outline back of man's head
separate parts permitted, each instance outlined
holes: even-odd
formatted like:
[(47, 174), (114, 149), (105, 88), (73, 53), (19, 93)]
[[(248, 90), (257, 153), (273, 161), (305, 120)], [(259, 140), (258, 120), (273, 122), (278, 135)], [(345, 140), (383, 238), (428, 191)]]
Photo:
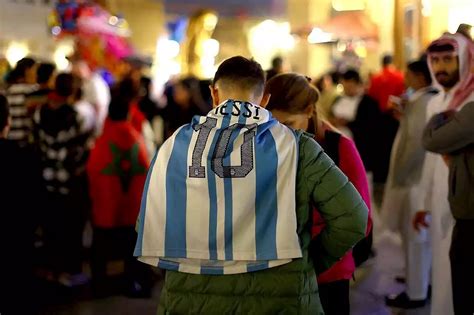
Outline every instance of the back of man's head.
[(361, 84), (362, 82), (361, 76), (360, 75), (358, 71), (354, 69), (348, 69), (342, 76), (342, 80), (348, 81), (352, 81), (358, 84)]
[(237, 92), (250, 93), (254, 96), (260, 96), (263, 94), (265, 82), (265, 74), (260, 64), (253, 60), (241, 56), (237, 56), (225, 60), (219, 67), (215, 75), (213, 82), (213, 86), (216, 86), (224, 92)]
[(3, 130), (4, 130), (8, 123), (10, 115), (9, 105), (7, 99), (4, 95), (0, 94), (0, 137)]
[(417, 75), (419, 75), (423, 77), (427, 85), (431, 85), (432, 83), (432, 79), (430, 71), (426, 59), (421, 59), (416, 61), (412, 62), (407, 65), (408, 70)]
[(72, 95), (75, 91), (75, 79), (73, 75), (69, 73), (62, 73), (57, 76), (55, 83), (55, 90), (57, 94), (63, 97), (68, 97)]
[(389, 65), (393, 64), (393, 56), (388, 54), (386, 55), (384, 55), (382, 59), (382, 66), (385, 67), (389, 66)]
[(49, 63), (41, 63), (38, 68), (37, 71), (37, 83), (40, 84), (47, 84), (51, 78), (55, 70), (55, 66), (53, 64)]
[(272, 59), (272, 69), (278, 70), (282, 68), (283, 66), (283, 58), (279, 56), (277, 56)]

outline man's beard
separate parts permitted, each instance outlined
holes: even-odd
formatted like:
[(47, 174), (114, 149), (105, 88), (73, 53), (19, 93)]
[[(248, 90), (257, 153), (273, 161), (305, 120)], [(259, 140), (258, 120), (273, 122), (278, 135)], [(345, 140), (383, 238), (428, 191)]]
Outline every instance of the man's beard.
[[(460, 80), (460, 76), (458, 71), (456, 71), (450, 75), (446, 72), (442, 71), (444, 72), (439, 72), (435, 75), (437, 82), (441, 85), (446, 88), (451, 88), (455, 86), (459, 81)], [(441, 79), (440, 76), (443, 75)]]

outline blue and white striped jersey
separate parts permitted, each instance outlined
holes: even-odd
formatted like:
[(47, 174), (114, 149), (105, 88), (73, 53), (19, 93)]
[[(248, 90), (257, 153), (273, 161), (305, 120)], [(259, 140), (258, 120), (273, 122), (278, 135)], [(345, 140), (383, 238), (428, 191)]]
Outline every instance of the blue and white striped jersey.
[(295, 193), (298, 152), (298, 140), (294, 131), (277, 122), (266, 109), (250, 103), (228, 100), (203, 117), (195, 116), (192, 123), (182, 127), (160, 148), (150, 168), (143, 195), (138, 227), (138, 238), (134, 254), (141, 261), (165, 269), (198, 274), (227, 274), (251, 272), (285, 264), (302, 255), (297, 233), (297, 226)]

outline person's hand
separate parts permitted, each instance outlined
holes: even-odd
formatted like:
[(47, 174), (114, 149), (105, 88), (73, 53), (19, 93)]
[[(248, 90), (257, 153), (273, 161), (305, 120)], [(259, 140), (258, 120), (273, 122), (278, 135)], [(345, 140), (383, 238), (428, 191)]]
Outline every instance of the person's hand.
[(419, 210), (415, 215), (413, 219), (413, 226), (416, 231), (420, 232), (421, 228), (429, 228), (429, 225), (428, 218), (430, 214), (429, 212), (424, 210)]
[(404, 111), (399, 107), (394, 107), (391, 109), (391, 113), (394, 118), (399, 121), (401, 120), (404, 115)]

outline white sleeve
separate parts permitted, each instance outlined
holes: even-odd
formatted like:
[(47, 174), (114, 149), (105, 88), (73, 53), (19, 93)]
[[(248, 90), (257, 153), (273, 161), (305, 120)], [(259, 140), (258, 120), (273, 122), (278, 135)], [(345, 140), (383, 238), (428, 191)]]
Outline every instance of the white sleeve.
[(92, 104), (86, 101), (80, 101), (75, 104), (75, 108), (80, 118), (81, 122), (81, 132), (85, 132), (83, 133), (89, 132), (94, 130), (96, 126), (96, 114)]
[(426, 211), (430, 211), (431, 205), (432, 188), (434, 183), (434, 177), (436, 161), (436, 155), (427, 151), (425, 158), (423, 166), (422, 175), (419, 183), (412, 191), (412, 195), (410, 199), (413, 206), (412, 209), (415, 211), (425, 210)]
[[(430, 211), (431, 205), (432, 190), (434, 185), (434, 176), (437, 156), (430, 152), (426, 152), (426, 153), (423, 165), (422, 175), (419, 183), (413, 190), (411, 198), (410, 198), (413, 205), (413, 210), (417, 211), (421, 210)], [(426, 123), (430, 120), (433, 115), (440, 111), (443, 104), (442, 98), (437, 95), (431, 99), (426, 108)]]
[(148, 156), (150, 160), (152, 160), (155, 154), (156, 148), (155, 140), (155, 136), (150, 124), (147, 120), (143, 122), (142, 130), (143, 138), (144, 138), (146, 147), (148, 152)]

